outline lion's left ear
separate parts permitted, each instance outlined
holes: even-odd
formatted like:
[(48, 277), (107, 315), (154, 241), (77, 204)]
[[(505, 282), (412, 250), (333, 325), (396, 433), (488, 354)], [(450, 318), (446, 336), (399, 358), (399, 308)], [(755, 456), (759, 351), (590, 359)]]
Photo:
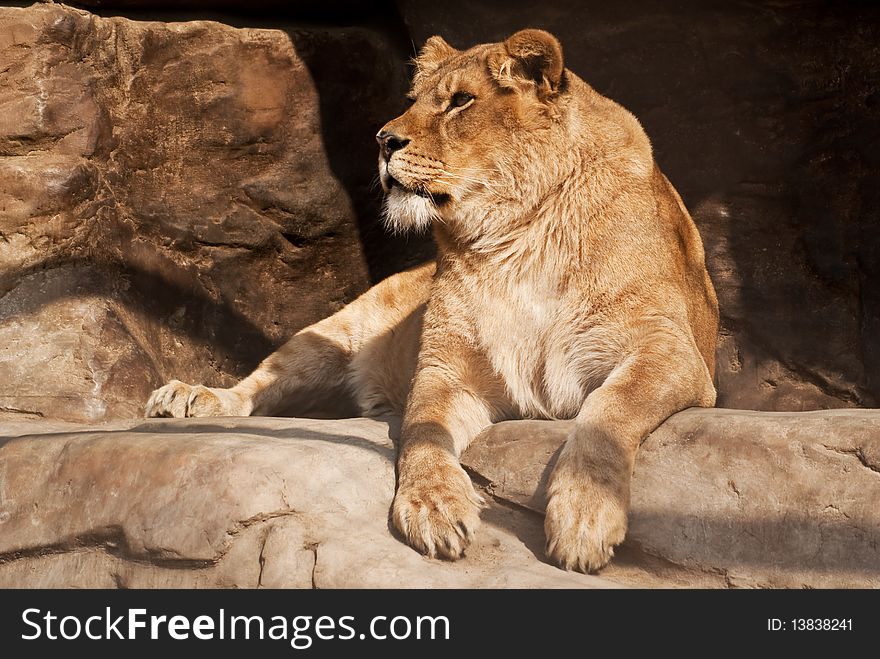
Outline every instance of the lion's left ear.
[(564, 69), (562, 48), (557, 39), (551, 34), (545, 31), (536, 29), (525, 29), (514, 34), (504, 42), (504, 52), (498, 52), (489, 59), (492, 76), (503, 86), (517, 88), (521, 88), (525, 85), (534, 85), (538, 96), (544, 100), (558, 93)]
[(432, 36), (426, 42), (420, 51), (418, 55), (413, 61), (415, 65), (415, 77), (426, 77), (438, 69), (442, 63), (459, 52), (451, 46), (441, 36)]

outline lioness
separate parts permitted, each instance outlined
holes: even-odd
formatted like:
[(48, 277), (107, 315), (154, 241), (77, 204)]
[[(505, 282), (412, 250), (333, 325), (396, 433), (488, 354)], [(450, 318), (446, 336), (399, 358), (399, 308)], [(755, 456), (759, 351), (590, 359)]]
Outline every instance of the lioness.
[(551, 475), (545, 525), (548, 555), (563, 568), (589, 572), (605, 565), (625, 535), (632, 468), (640, 441), (668, 416), (687, 407), (714, 405), (713, 373), (718, 314), (700, 237), (678, 194), (653, 161), (650, 143), (635, 117), (564, 68), (560, 43), (545, 31), (527, 29), (501, 42), (458, 51), (437, 36), (429, 39), (416, 60), (409, 109), (378, 132), (380, 177), (385, 193), (385, 220), (396, 230), (432, 228), (439, 252), (435, 262), (392, 276), (331, 317), (304, 329), (230, 390), (172, 382), (154, 392), (146, 405), (147, 416), (272, 415), (287, 397), (348, 386), (365, 416), (391, 410), (403, 414), (392, 521), (412, 547), (430, 556), (460, 558), (478, 526), (481, 500), (457, 458), (479, 432), (500, 419), (532, 418), (577, 420)]

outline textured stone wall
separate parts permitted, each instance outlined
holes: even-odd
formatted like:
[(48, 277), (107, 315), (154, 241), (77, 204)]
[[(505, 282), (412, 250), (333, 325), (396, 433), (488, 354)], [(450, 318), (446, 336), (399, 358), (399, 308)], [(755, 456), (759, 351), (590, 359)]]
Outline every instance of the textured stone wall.
[(405, 62), (385, 33), (365, 27), (286, 27), (279, 29), (237, 29), (214, 21), (150, 22), (104, 17), (52, 4), (30, 7), (0, 9), (0, 108), (0, 406), (10, 413), (35, 413), (77, 420), (138, 416), (149, 392), (171, 377), (224, 384), (242, 376), (294, 331), (337, 310), (379, 278), (429, 255), (423, 243), (390, 240), (377, 226), (379, 195), (372, 187), (376, 127), (398, 111), (406, 84)]
[(87, 0), (87, 10), (52, 4), (0, 8), (0, 416), (41, 415), (82, 421), (135, 416), (151, 388), (172, 377), (222, 386), (241, 376), (294, 331), (336, 310), (379, 278), (431, 255), (424, 238), (391, 239), (377, 223), (380, 192), (375, 187), (375, 130), (401, 110), (412, 49), (436, 32), (458, 47), (501, 38), (524, 26), (544, 27), (561, 37), (569, 68), (638, 115), (651, 138), (659, 164), (682, 194), (702, 233), (723, 312), (718, 381), (721, 406), (784, 410), (877, 405), (880, 400), (880, 117), (880, 10), (843, 3), (607, 3), (561, 0), (535, 5), (493, 2), (359, 3), (233, 3)]

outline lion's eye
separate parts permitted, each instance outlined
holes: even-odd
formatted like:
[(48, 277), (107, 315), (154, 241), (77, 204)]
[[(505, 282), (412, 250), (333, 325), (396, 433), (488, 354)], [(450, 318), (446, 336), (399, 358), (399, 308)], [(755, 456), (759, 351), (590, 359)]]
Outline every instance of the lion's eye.
[(460, 108), (465, 106), (472, 102), (475, 98), (473, 95), (466, 92), (457, 92), (452, 97), (449, 104), (448, 109)]

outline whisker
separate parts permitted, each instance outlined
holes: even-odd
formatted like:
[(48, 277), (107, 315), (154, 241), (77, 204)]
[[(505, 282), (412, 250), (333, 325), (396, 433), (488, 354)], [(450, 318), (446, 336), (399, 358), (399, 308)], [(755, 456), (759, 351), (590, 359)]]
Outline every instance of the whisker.
[[(494, 184), (488, 181), (472, 177), (464, 176), (445, 171), (440, 174), (440, 177), (450, 177), (454, 179), (462, 180), (480, 185), (491, 188), (496, 186)], [(449, 183), (447, 180), (447, 184)]]
[[(504, 198), (502, 194), (490, 187), (487, 187), (488, 191), (494, 198), (499, 199)], [(447, 181), (440, 179), (436, 179), (436, 183), (437, 182), (452, 186), (454, 182)]]
[[(436, 209), (437, 203), (432, 192), (428, 189), (427, 185), (423, 183), (418, 186), (420, 190), (426, 194), (430, 199), (432, 203)], [(435, 212), (432, 217), (433, 221), (436, 221), (442, 224), (445, 224), (445, 220), (439, 215), (439, 213)]]

